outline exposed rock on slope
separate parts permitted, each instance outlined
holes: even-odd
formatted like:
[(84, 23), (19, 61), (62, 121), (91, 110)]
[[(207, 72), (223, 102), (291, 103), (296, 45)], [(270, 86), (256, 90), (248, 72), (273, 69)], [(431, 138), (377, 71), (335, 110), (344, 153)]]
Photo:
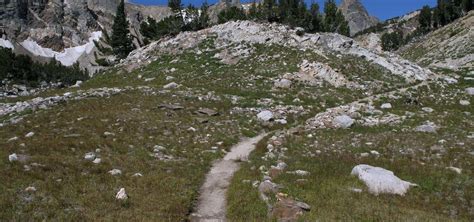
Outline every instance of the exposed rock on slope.
[(174, 38), (160, 40), (140, 49), (133, 51), (123, 64), (129, 71), (144, 66), (157, 59), (160, 53), (178, 53), (184, 50), (194, 48), (201, 42), (209, 37), (215, 37), (215, 48), (221, 49), (228, 48), (242, 48), (246, 50), (242, 45), (247, 44), (252, 44), (277, 45), (289, 47), (301, 50), (310, 50), (319, 54), (323, 57), (338, 55), (338, 57), (347, 56), (356, 57), (381, 67), (391, 73), (404, 78), (409, 82), (417, 80), (425, 80), (435, 76), (432, 72), (408, 61), (394, 54), (384, 53), (378, 53), (359, 46), (354, 40), (338, 34), (330, 33), (305, 34), (299, 37), (294, 30), (286, 26), (278, 24), (264, 24), (248, 21), (241, 21), (237, 22), (229, 22), (196, 32), (185, 32), (180, 34)]
[[(5, 2), (0, 0), (0, 33), (7, 33), (3, 40), (9, 40), (14, 46), (14, 52), (20, 54), (25, 54), (40, 62), (48, 61), (53, 57), (52, 54), (67, 54), (81, 46), (91, 44), (90, 37), (95, 33), (102, 30), (111, 30), (113, 19), (119, 0), (72, 0), (64, 1), (60, 0), (36, 1), (31, 0), (27, 1), (12, 0)], [(160, 20), (165, 17), (170, 15), (171, 11), (168, 7), (152, 6), (144, 6), (127, 3), (126, 8), (130, 23), (130, 31), (137, 46), (143, 43), (141, 34), (139, 31), (139, 26), (142, 20), (150, 16), (156, 20)], [(89, 49), (87, 54), (83, 56), (76, 53), (69, 60), (66, 65), (79, 61), (81, 67), (86, 68), (92, 73), (96, 71), (99, 66), (95, 63), (94, 50)], [(46, 54), (38, 51), (47, 52), (48, 56), (43, 56)], [(91, 48), (95, 48), (93, 42)]]
[(459, 19), (454, 22), (439, 29), (425, 36), (419, 40), (408, 45), (399, 50), (401, 54), (405, 57), (424, 65), (432, 67), (446, 68), (456, 70), (460, 68), (465, 68), (472, 69), (474, 66), (474, 42), (474, 11), (471, 11), (468, 15)]
[(349, 23), (350, 31), (351, 36), (359, 32), (377, 24), (378, 23), (378, 19), (374, 17), (369, 15), (369, 14), (363, 5), (359, 0), (343, 0), (343, 1), (339, 8), (341, 9), (346, 19)]

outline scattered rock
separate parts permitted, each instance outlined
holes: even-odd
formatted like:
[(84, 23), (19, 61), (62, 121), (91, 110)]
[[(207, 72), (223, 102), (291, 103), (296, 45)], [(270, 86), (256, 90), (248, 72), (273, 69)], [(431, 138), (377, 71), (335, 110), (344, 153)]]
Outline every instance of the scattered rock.
[(293, 199), (284, 194), (279, 193), (278, 195), (277, 193), (277, 202), (273, 208), (272, 209), (272, 216), (276, 218), (278, 222), (279, 221), (298, 221), (298, 218), (305, 212), (303, 211), (308, 211), (312, 208), (307, 204), (303, 202), (297, 201)]
[(107, 172), (113, 176), (117, 175), (121, 175), (122, 173), (122, 171), (118, 169), (114, 169)]
[(431, 113), (435, 110), (429, 107), (423, 107), (422, 109), (424, 112)]
[(101, 163), (101, 158), (98, 158), (94, 159), (94, 161), (91, 161), (95, 164), (97, 164)]
[(208, 108), (201, 108), (197, 110), (196, 113), (199, 114), (210, 116), (216, 116), (220, 114), (216, 111)]
[(118, 200), (124, 200), (128, 199), (128, 195), (126, 193), (125, 188), (120, 188), (120, 189), (117, 193), (115, 197)]
[(30, 132), (26, 134), (25, 137), (28, 138), (33, 136), (36, 134), (34, 132)]
[(279, 79), (274, 82), (274, 86), (277, 88), (290, 88), (292, 84), (292, 81), (287, 79)]
[(6, 141), (9, 142), (15, 141), (19, 139), (18, 137), (13, 137), (9, 139)]
[(85, 154), (84, 159), (88, 161), (92, 161), (95, 160), (96, 156), (97, 155), (93, 152), (89, 152)]
[(458, 174), (461, 174), (462, 173), (462, 169), (455, 167), (449, 166), (451, 167), (446, 167), (446, 169), (450, 170)]
[(180, 110), (184, 109), (184, 107), (180, 105), (168, 104), (160, 104), (159, 106), (158, 104), (158, 108), (173, 110)]
[(278, 185), (274, 183), (269, 180), (264, 180), (266, 181), (261, 182), (258, 188), (259, 192), (265, 194), (275, 193), (278, 192)]
[(341, 115), (334, 118), (333, 123), (334, 127), (339, 128), (348, 128), (352, 126), (354, 122), (354, 119), (353, 119), (347, 115)]
[(461, 105), (466, 106), (470, 105), (470, 102), (467, 100), (460, 100), (459, 103)]
[(38, 190), (35, 188), (36, 187), (30, 186), (26, 188), (25, 191), (26, 192), (35, 192)]
[(287, 172), (290, 174), (294, 174), (300, 176), (306, 176), (310, 174), (308, 171), (301, 170), (297, 170), (295, 171), (291, 171)]
[(16, 153), (14, 153), (8, 156), (9, 162), (14, 162), (18, 160), (18, 157)]
[(261, 121), (267, 122), (272, 120), (273, 118), (273, 113), (271, 111), (265, 110), (257, 114), (257, 118)]
[(383, 109), (391, 109), (392, 107), (393, 106), (389, 103), (386, 103), (382, 104), (380, 108)]
[(419, 132), (436, 133), (436, 132), (439, 127), (434, 124), (433, 122), (428, 121), (423, 124), (415, 128), (415, 131)]
[(162, 87), (165, 89), (174, 89), (178, 87), (178, 84), (174, 82), (170, 82), (172, 83), (169, 83)]
[(379, 167), (375, 167), (368, 165), (361, 164), (354, 167), (350, 175), (357, 176), (361, 180), (367, 185), (369, 192), (375, 195), (386, 193), (391, 194), (405, 195), (409, 188), (418, 185), (402, 180), (395, 176), (393, 172)]
[(140, 177), (144, 176), (140, 173), (136, 173), (131, 176), (133, 177)]
[(470, 95), (474, 95), (474, 87), (470, 87), (465, 89), (466, 94)]

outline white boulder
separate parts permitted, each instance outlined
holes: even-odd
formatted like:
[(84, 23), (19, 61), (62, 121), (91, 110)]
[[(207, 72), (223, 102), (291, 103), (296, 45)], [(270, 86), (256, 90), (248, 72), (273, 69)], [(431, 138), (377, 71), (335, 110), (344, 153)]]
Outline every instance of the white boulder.
[(392, 107), (393, 106), (389, 103), (386, 103), (382, 104), (380, 108), (383, 109), (391, 109)]
[(333, 120), (333, 125), (338, 128), (348, 128), (352, 126), (354, 122), (354, 119), (353, 119), (347, 115), (342, 115), (335, 117)]
[(285, 79), (279, 79), (274, 82), (274, 86), (277, 88), (290, 88), (292, 84), (291, 80)]
[(470, 95), (474, 95), (474, 87), (470, 87), (465, 89), (466, 93), (466, 94)]
[(96, 157), (95, 153), (91, 152), (89, 152), (85, 154), (84, 159), (88, 161), (92, 161), (95, 160), (95, 156)]
[(34, 136), (35, 133), (34, 132), (30, 132), (26, 134), (25, 137), (28, 138)]
[(118, 169), (114, 169), (107, 172), (113, 176), (122, 174), (122, 171)]
[(382, 194), (397, 194), (403, 196), (407, 192), (410, 187), (418, 185), (402, 180), (396, 176), (395, 176), (393, 172), (379, 167), (375, 167), (368, 165), (363, 164), (355, 166), (352, 170), (351, 175), (357, 176), (360, 180), (364, 182), (368, 188), (369, 192), (375, 195)]
[(124, 200), (128, 199), (128, 195), (126, 193), (125, 188), (120, 188), (120, 189), (117, 193), (115, 197), (118, 200)]
[(460, 100), (459, 103), (461, 105), (466, 106), (470, 105), (470, 102), (467, 100)]
[(162, 87), (165, 89), (173, 89), (178, 87), (178, 84), (174, 82), (170, 82), (172, 83), (169, 83)]
[(273, 113), (271, 111), (265, 110), (257, 114), (257, 118), (262, 121), (269, 121), (273, 119)]
[(9, 154), (8, 158), (10, 162), (14, 162), (18, 160), (18, 157), (16, 153), (14, 153), (10, 155)]

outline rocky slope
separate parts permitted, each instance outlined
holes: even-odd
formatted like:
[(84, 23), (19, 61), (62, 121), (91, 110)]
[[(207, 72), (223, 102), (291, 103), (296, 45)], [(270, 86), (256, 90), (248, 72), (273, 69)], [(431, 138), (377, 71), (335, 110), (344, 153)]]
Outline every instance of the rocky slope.
[(379, 22), (377, 18), (369, 15), (369, 14), (363, 5), (359, 0), (343, 0), (339, 8), (342, 12), (349, 23), (350, 31), (351, 36), (359, 32), (375, 25)]
[[(96, 34), (104, 30), (111, 30), (113, 19), (119, 0), (74, 0), (64, 1), (58, 0), (36, 1), (34, 0), (26, 1), (14, 0), (0, 3), (0, 29), (3, 34), (2, 40), (8, 40), (13, 44), (13, 48), (16, 53), (28, 55), (37, 60), (42, 61), (50, 59), (63, 52), (68, 49), (75, 52), (71, 55), (66, 51), (65, 56), (72, 57), (73, 62), (78, 61), (82, 67), (87, 68), (92, 74), (99, 68), (95, 61), (94, 54), (97, 52), (91, 38), (96, 41), (99, 41), (101, 35)], [(130, 25), (129, 29), (134, 37), (134, 41), (137, 47), (144, 43), (139, 30), (139, 26), (140, 22), (149, 16), (159, 20), (171, 14), (170, 9), (166, 7), (152, 6), (148, 7), (127, 3), (126, 10), (129, 17)], [(86, 44), (92, 44), (92, 48), (88, 50), (84, 50)], [(64, 65), (70, 65), (70, 61), (65, 63), (60, 60)]]
[[(472, 217), (472, 147), (472, 97), (474, 89), (464, 77), (473, 74), (460, 71), (459, 75), (435, 73), (395, 54), (374, 51), (360, 45), (352, 39), (337, 34), (323, 33), (298, 35), (296, 30), (283, 25), (242, 21), (230, 22), (195, 32), (184, 32), (175, 37), (163, 39), (136, 50), (120, 64), (75, 87), (42, 91), (24, 96), (20, 95), (0, 98), (0, 174), (6, 175), (0, 183), (0, 218), (43, 220), (133, 220), (186, 221), (200, 213), (199, 192), (213, 163), (225, 157), (240, 138), (268, 134), (257, 146), (247, 162), (238, 162), (242, 168), (233, 175), (235, 168), (224, 171), (218, 182), (228, 193), (216, 195), (215, 209), (225, 209), (229, 221), (267, 221), (269, 214), (277, 219), (292, 221), (343, 220), (399, 220), (422, 219), (444, 221), (451, 219), (467, 220)], [(351, 168), (358, 177), (351, 177)]]
[(409, 59), (423, 65), (435, 68), (441, 68), (453, 70), (459, 70), (461, 69), (474, 70), (474, 57), (473, 53), (474, 49), (474, 13), (472, 10), (469, 14), (429, 34), (414, 42), (407, 45), (398, 51), (400, 54)]

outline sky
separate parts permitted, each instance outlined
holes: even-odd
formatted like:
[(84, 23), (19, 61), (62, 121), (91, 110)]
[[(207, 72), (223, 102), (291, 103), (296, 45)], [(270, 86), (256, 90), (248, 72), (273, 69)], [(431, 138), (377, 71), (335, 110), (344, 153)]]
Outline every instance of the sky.
[[(362, 2), (369, 12), (369, 14), (375, 16), (381, 20), (384, 20), (398, 16), (400, 16), (412, 11), (419, 9), (424, 5), (435, 6), (436, 4), (436, 0), (361, 0)], [(149, 5), (167, 5), (168, 0), (129, 0), (132, 2), (140, 4)], [(196, 6), (200, 6), (204, 0), (182, 0), (183, 5), (187, 5), (192, 4)], [(319, 3), (321, 7), (324, 5), (324, 0), (313, 0), (318, 3)], [(208, 4), (213, 4), (219, 0), (207, 0)], [(252, 0), (241, 0), (241, 2), (252, 2)], [(304, 0), (309, 4), (310, 4), (312, 0)], [(338, 3), (342, 0), (336, 0)]]

